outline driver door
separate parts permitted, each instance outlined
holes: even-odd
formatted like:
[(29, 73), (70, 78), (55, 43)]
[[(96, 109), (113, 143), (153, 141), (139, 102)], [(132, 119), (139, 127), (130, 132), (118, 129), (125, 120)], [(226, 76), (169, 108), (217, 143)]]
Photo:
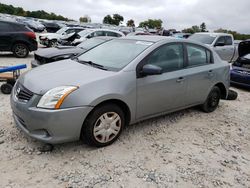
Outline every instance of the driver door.
[(136, 119), (142, 119), (145, 117), (177, 109), (185, 105), (185, 98), (187, 90), (187, 81), (185, 77), (186, 71), (183, 69), (184, 65), (184, 51), (183, 44), (179, 43), (174, 43), (161, 46), (153, 52), (143, 61), (142, 65), (138, 65), (139, 70), (146, 64), (151, 64), (156, 65), (162, 68), (163, 74), (143, 77), (138, 76), (137, 80), (137, 108)]

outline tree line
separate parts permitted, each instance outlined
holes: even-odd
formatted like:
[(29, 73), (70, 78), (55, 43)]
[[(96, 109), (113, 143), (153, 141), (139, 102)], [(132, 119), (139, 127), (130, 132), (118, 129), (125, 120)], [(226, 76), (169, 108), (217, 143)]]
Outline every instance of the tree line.
[(40, 19), (55, 20), (60, 20), (67, 21), (71, 20), (67, 18), (60, 15), (56, 15), (55, 13), (49, 13), (43, 10), (33, 11), (25, 11), (23, 8), (19, 7), (15, 7), (11, 5), (8, 5), (0, 3), (0, 13), (2, 13), (14, 15), (18, 16), (31, 17)]

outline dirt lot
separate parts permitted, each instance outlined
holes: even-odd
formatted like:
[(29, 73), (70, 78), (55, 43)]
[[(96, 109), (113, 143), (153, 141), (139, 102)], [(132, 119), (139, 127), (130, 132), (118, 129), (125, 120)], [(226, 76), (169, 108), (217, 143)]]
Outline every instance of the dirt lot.
[[(51, 187), (55, 188), (72, 187), (183, 187), (250, 187), (250, 98), (249, 91), (236, 89), (240, 97), (235, 101), (222, 101), (217, 111), (210, 114), (204, 113), (195, 108), (182, 111), (143, 122), (126, 128), (118, 141), (111, 146), (99, 149), (88, 147), (80, 142), (58, 145), (51, 153), (41, 153), (38, 149), (42, 144), (27, 137), (15, 127), (12, 117), (9, 102), (9, 96), (0, 93), (0, 187), (11, 187), (16, 188), (31, 187)], [(24, 63), (29, 64), (33, 54), (26, 59), (17, 59), (9, 55), (0, 55), (0, 65), (12, 65)]]

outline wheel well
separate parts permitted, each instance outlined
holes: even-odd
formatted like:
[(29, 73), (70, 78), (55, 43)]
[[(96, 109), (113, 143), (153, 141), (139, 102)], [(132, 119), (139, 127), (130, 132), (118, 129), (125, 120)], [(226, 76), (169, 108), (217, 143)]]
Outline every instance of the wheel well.
[(104, 101), (100, 103), (96, 106), (95, 106), (94, 110), (95, 108), (108, 103), (111, 104), (109, 103), (115, 104), (120, 107), (125, 114), (125, 118), (126, 124), (124, 125), (128, 125), (131, 119), (131, 113), (129, 108), (127, 104), (124, 102), (120, 100), (116, 99), (112, 99), (110, 100)]
[(227, 91), (226, 88), (223, 83), (219, 83), (214, 86), (220, 87), (219, 88), (221, 92), (221, 97), (222, 99), (226, 99), (227, 95)]
[(30, 49), (28, 43), (24, 41), (15, 41), (12, 46), (11, 50), (13, 51), (14, 46), (19, 43), (24, 44), (25, 44), (28, 48), (30, 52)]

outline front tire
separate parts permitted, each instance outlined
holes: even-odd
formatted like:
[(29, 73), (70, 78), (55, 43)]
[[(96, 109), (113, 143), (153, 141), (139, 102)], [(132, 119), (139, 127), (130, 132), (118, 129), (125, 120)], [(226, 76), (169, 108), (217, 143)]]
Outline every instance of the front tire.
[(49, 43), (49, 47), (56, 47), (57, 45), (57, 40), (55, 39), (51, 40)]
[(10, 94), (13, 88), (13, 86), (11, 84), (7, 83), (3, 84), (1, 86), (1, 92), (4, 94)]
[(29, 53), (29, 49), (27, 45), (22, 43), (18, 43), (14, 45), (12, 49), (14, 55), (19, 58), (23, 58), (27, 57)]
[(89, 145), (98, 147), (102, 147), (107, 146), (115, 142), (120, 135), (124, 126), (125, 126), (125, 117), (124, 113), (120, 107), (114, 104), (106, 104), (98, 107), (88, 116), (83, 125), (81, 136), (82, 140)]
[(221, 97), (221, 92), (219, 88), (220, 87), (214, 86), (210, 92), (205, 102), (201, 107), (204, 112), (209, 113), (215, 111), (219, 104)]

